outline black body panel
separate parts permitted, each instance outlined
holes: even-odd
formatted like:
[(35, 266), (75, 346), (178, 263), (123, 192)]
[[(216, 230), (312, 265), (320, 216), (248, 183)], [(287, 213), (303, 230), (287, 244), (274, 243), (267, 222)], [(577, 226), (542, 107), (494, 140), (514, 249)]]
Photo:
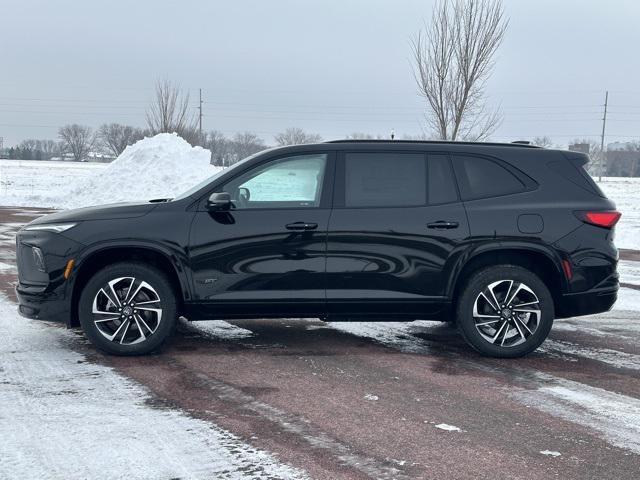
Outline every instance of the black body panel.
[[(18, 233), (19, 309), (24, 316), (71, 322), (76, 307), (74, 301), (83, 284), (77, 281), (93, 266), (97, 257), (118, 259), (129, 253), (154, 255), (179, 289), (180, 310), (192, 319), (236, 317), (297, 317), (395, 319), (430, 318), (449, 319), (449, 307), (470, 266), (508, 254), (511, 261), (518, 256), (543, 260), (553, 281), (557, 316), (580, 315), (608, 310), (615, 301), (618, 284), (613, 230), (585, 224), (573, 212), (579, 210), (613, 210), (615, 206), (584, 179), (576, 182), (573, 169), (561, 162), (582, 161), (578, 154), (513, 145), (430, 142), (341, 142), (287, 147), (266, 151), (224, 171), (210, 182), (175, 200), (166, 202), (104, 206), (61, 212), (40, 218)], [(463, 197), (455, 187), (454, 198), (436, 204), (427, 199), (420, 206), (348, 206), (345, 202), (345, 156), (351, 152), (371, 152), (445, 158), (455, 165), (455, 180), (462, 182), (458, 156), (479, 158), (504, 169), (504, 179), (516, 178), (505, 194), (472, 195), (474, 178), (465, 178)], [(286, 156), (314, 155), (322, 151), (327, 159), (319, 204), (302, 208), (262, 208), (213, 211), (207, 208), (207, 198), (240, 175)], [(29, 226), (74, 222), (75, 226), (61, 233), (28, 230)], [(33, 245), (44, 251), (45, 271), (37, 270), (31, 254)], [(62, 276), (68, 260), (76, 262), (69, 279)]]

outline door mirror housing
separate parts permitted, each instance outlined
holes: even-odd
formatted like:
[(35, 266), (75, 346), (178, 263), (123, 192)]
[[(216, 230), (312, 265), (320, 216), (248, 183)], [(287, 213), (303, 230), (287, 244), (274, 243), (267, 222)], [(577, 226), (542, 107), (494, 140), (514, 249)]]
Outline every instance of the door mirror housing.
[(207, 202), (207, 209), (214, 211), (226, 211), (230, 210), (232, 205), (231, 196), (228, 192), (217, 192), (211, 194)]

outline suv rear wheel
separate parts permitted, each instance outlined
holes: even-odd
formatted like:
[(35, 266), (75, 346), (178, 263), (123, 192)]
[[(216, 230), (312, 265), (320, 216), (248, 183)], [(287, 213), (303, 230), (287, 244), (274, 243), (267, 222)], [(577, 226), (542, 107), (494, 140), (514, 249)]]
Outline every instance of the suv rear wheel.
[(174, 331), (176, 320), (176, 298), (171, 284), (164, 274), (156, 269), (141, 263), (119, 263), (107, 267), (95, 273), (87, 283), (81, 294), (78, 309), (80, 322), (87, 337), (96, 347), (108, 353), (118, 355), (142, 355), (157, 349)]
[(543, 281), (535, 274), (521, 267), (513, 265), (498, 265), (479, 270), (470, 277), (459, 298), (456, 310), (458, 327), (466, 342), (483, 355), (504, 358), (521, 357), (533, 351), (541, 345), (548, 335), (554, 320), (554, 308), (552, 296)]

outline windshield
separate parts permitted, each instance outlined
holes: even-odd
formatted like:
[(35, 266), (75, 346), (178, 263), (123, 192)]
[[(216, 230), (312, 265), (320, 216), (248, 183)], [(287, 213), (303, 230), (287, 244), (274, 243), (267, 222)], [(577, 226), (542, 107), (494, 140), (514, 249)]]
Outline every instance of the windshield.
[(202, 181), (176, 197), (173, 199), (174, 201), (183, 199), (190, 196), (194, 194), (224, 174), (235, 169), (239, 167), (249, 160), (264, 152), (264, 150), (254, 154), (240, 161), (225, 169), (225, 167), (213, 175)]

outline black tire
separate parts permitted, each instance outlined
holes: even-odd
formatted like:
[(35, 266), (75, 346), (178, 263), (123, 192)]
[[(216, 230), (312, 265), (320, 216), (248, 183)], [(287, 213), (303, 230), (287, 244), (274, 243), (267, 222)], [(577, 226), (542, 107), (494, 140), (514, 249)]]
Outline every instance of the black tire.
[[(458, 328), (466, 342), (482, 355), (500, 358), (513, 358), (525, 356), (539, 347), (547, 337), (551, 329), (555, 315), (553, 298), (544, 282), (534, 273), (524, 268), (513, 265), (496, 265), (474, 272), (467, 281), (458, 299), (456, 307), (456, 319)], [(513, 307), (529, 302), (533, 305), (519, 307), (517, 312), (507, 305), (502, 305), (521, 283), (530, 290), (521, 287), (518, 296), (510, 303)], [(488, 286), (493, 286), (494, 299)], [(498, 333), (495, 343), (490, 342), (495, 338), (493, 333)], [(502, 336), (497, 330), (503, 325)], [(510, 291), (509, 282), (516, 287)], [(475, 304), (477, 316), (473, 317)], [(477, 318), (486, 313), (485, 318)], [(477, 325), (486, 322), (490, 325)], [(508, 340), (513, 344), (506, 343), (508, 334)], [(481, 292), (487, 294), (482, 297)], [(537, 322), (534, 330), (532, 326)]]
[[(142, 263), (116, 263), (100, 270), (93, 275), (87, 283), (80, 296), (78, 308), (79, 320), (85, 334), (95, 347), (109, 354), (126, 356), (143, 355), (155, 351), (172, 335), (176, 324), (176, 294), (170, 282), (162, 272), (157, 269)], [(93, 314), (94, 300), (98, 311), (113, 312), (115, 320), (106, 321), (102, 318), (112, 318), (110, 313)], [(123, 327), (113, 341), (104, 336), (118, 331), (119, 325)], [(128, 278), (136, 278), (133, 289), (126, 290)], [(108, 288), (108, 283), (120, 278), (126, 279), (114, 284), (114, 290)], [(134, 340), (137, 332), (139, 343), (127, 343)], [(125, 298), (128, 293), (131, 297), (128, 304)], [(139, 306), (133, 314), (136, 302), (143, 306)], [(142, 286), (135, 296), (137, 286)], [(122, 315), (126, 313), (133, 313), (128, 317)], [(118, 298), (112, 298), (115, 291)], [(157, 296), (157, 302), (153, 294)]]

